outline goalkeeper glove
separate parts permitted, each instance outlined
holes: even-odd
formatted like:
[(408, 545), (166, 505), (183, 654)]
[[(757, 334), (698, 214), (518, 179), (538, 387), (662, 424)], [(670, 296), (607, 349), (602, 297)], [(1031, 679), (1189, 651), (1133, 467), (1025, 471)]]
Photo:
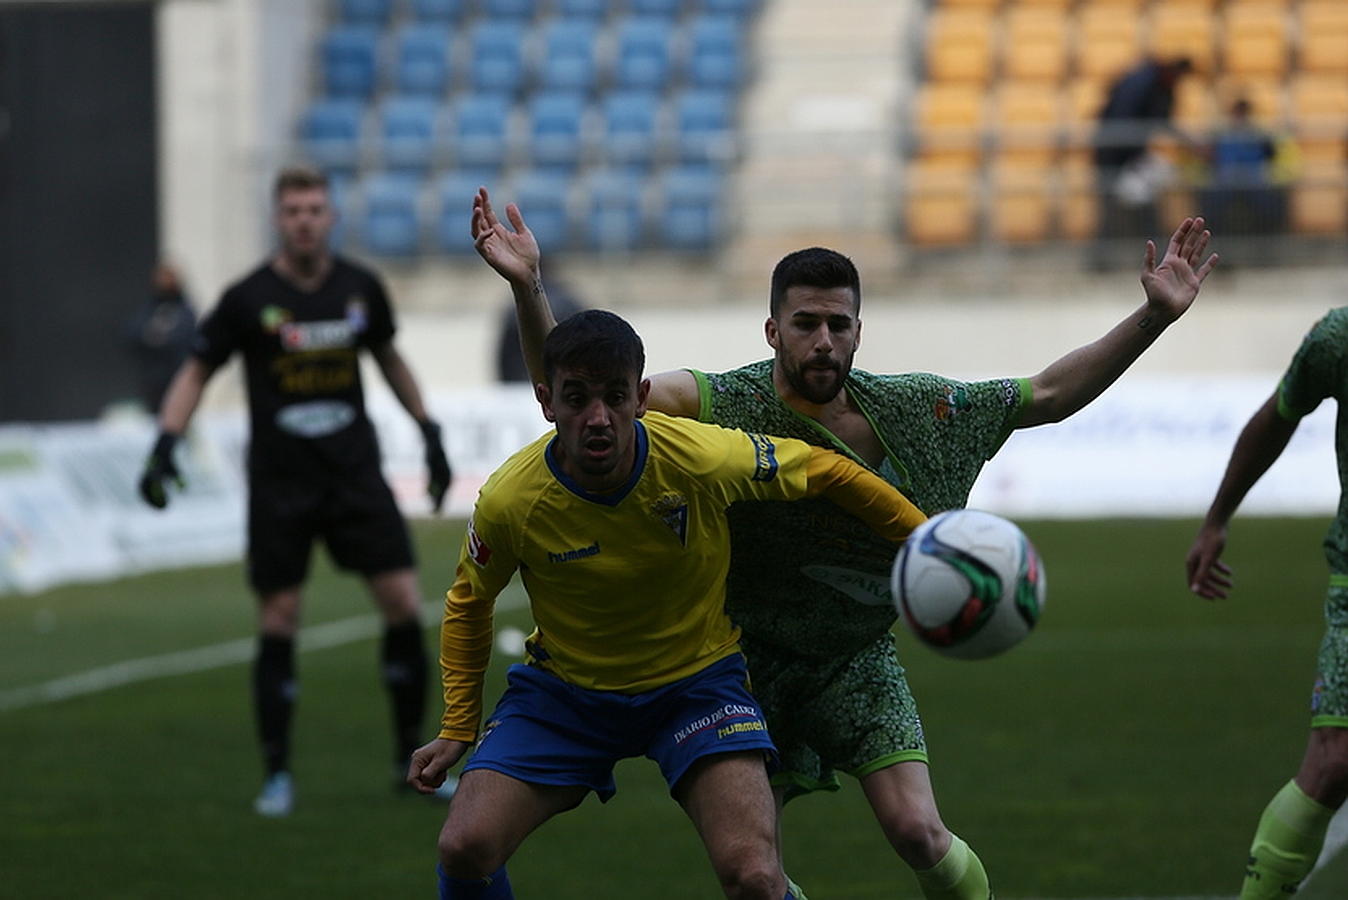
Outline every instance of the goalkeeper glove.
[(452, 471), (443, 447), (440, 426), (431, 419), (418, 421), (425, 444), (425, 459), (429, 475), (427, 489), (432, 505), (432, 510), (438, 513), (452, 481)]
[(173, 460), (173, 451), (179, 436), (161, 431), (148, 457), (139, 485), (139, 492), (147, 504), (159, 509), (166, 508), (168, 501), (168, 496), (165, 486), (165, 481), (172, 481), (180, 490), (186, 485)]

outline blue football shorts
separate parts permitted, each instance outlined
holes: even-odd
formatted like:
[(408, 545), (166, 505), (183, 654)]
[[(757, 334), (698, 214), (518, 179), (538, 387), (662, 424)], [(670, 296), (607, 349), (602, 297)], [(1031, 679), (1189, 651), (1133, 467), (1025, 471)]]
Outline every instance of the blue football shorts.
[(776, 752), (760, 709), (748, 690), (748, 675), (742, 655), (734, 654), (691, 676), (638, 694), (591, 690), (571, 685), (539, 667), (515, 663), (507, 672), (507, 689), (484, 726), (476, 748), (463, 770), (490, 769), (528, 783), (563, 786), (584, 785), (606, 802), (616, 791), (612, 770), (620, 759), (644, 756), (657, 762), (671, 791), (695, 761), (706, 756), (729, 752), (762, 751), (770, 768), (776, 765)]

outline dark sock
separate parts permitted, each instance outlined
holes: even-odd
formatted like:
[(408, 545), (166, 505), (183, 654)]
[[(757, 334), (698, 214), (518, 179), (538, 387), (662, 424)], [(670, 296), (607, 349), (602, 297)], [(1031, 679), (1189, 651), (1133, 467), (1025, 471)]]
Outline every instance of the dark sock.
[(271, 775), (288, 769), (290, 727), (297, 688), (297, 683), (294, 672), (294, 639), (287, 637), (262, 635), (259, 640), (258, 651), (253, 668), (253, 688), (255, 716), (267, 774)]
[(424, 742), (424, 736), (421, 732), (426, 704), (428, 664), (420, 622), (414, 621), (385, 626), (381, 650), (382, 677), (390, 696), (394, 733), (395, 763), (399, 766), (405, 765), (412, 752)]
[(440, 900), (513, 900), (514, 896), (504, 865), (486, 878), (468, 880), (448, 877), (441, 866), (437, 866)]

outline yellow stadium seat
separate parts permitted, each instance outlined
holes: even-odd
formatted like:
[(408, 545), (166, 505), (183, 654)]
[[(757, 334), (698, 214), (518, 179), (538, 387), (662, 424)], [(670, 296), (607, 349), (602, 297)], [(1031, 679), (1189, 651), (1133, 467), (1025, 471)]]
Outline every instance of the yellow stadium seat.
[(979, 201), (977, 169), (969, 167), (915, 161), (908, 164), (905, 175), (905, 222), (907, 238), (914, 244), (925, 246), (952, 246), (972, 243), (977, 236)]
[(1019, 80), (1060, 81), (1066, 73), (1068, 40), (1067, 18), (1061, 10), (1053, 9), (1014, 7), (1005, 15), (1002, 32), (1002, 49), (1003, 71), (1005, 77)]
[(929, 20), (926, 48), (926, 65), (928, 76), (932, 80), (954, 82), (986, 82), (992, 74), (994, 23), (993, 17), (984, 11), (973, 9), (942, 10), (932, 14)]
[(1348, 175), (1345, 171), (1344, 162), (1304, 166), (1302, 175), (1292, 188), (1290, 200), (1290, 218), (1292, 230), (1297, 233), (1318, 235), (1343, 233), (1348, 227)]
[(1264, 0), (1230, 3), (1225, 9), (1223, 19), (1223, 67), (1226, 74), (1243, 75), (1276, 76), (1285, 72), (1287, 67), (1289, 14), (1285, 5)]
[(1053, 226), (1053, 208), (1052, 169), (1045, 166), (1023, 166), (1016, 163), (994, 167), (991, 176), (989, 222), (990, 235), (998, 240), (1018, 244), (1040, 242), (1050, 237)]
[(1084, 8), (1078, 15), (1075, 54), (1075, 68), (1078, 76), (1093, 79), (1111, 79), (1135, 64), (1141, 59), (1142, 51), (1137, 10), (1127, 6), (1097, 5)]
[(1302, 36), (1313, 33), (1331, 33), (1348, 31), (1348, 5), (1339, 0), (1303, 0), (1298, 9), (1298, 17)]
[(1039, 83), (1007, 82), (998, 91), (991, 108), (989, 123), (994, 130), (1000, 153), (1004, 156), (1013, 156), (1022, 162), (1048, 163), (1056, 153), (1063, 116), (1061, 90), (1055, 85)]
[(943, 9), (963, 9), (972, 8), (992, 10), (1001, 5), (1001, 0), (940, 0), (939, 6)]
[(1149, 49), (1152, 54), (1163, 59), (1188, 57), (1199, 73), (1212, 72), (1214, 61), (1214, 17), (1210, 11), (1201, 7), (1189, 5), (1171, 6), (1167, 5), (1157, 9), (1153, 15), (1150, 26)]
[(1331, 30), (1315, 30), (1303, 24), (1299, 54), (1300, 70), (1306, 73), (1348, 75), (1348, 27), (1341, 31)]
[(919, 145), (923, 153), (930, 156), (941, 156), (973, 162), (979, 158), (981, 151), (981, 135), (985, 117), (985, 92), (981, 86), (962, 84), (942, 84), (926, 83), (919, 89), (915, 103), (913, 121)]
[(1059, 232), (1064, 239), (1081, 242), (1091, 239), (1096, 233), (1098, 218), (1098, 201), (1094, 167), (1088, 153), (1065, 159), (1061, 168), (1062, 182), (1057, 218)]
[(1321, 75), (1301, 75), (1291, 81), (1289, 91), (1289, 118), (1303, 158), (1316, 160), (1341, 158), (1340, 149), (1348, 127), (1348, 78)]
[(1195, 130), (1205, 130), (1213, 126), (1218, 118), (1218, 111), (1215, 104), (1212, 86), (1206, 79), (1190, 75), (1182, 78), (1176, 84), (1175, 102), (1173, 118), (1176, 124), (1183, 128)]
[(1282, 127), (1286, 113), (1283, 81), (1276, 79), (1227, 77), (1220, 80), (1214, 90), (1214, 101), (1217, 105), (1219, 115), (1226, 116), (1236, 100), (1243, 98), (1251, 103), (1251, 114), (1254, 121), (1265, 126)]

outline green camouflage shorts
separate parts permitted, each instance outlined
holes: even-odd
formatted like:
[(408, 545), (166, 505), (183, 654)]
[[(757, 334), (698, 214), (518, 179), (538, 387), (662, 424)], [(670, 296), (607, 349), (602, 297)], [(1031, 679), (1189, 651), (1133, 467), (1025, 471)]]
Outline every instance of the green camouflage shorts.
[(819, 660), (759, 647), (748, 640), (742, 641), (750, 669), (753, 692), (762, 707), (780, 756), (781, 768), (773, 777), (773, 785), (785, 785), (788, 799), (816, 790), (838, 790), (837, 770), (858, 778), (899, 762), (928, 759), (920, 717), (890, 635), (886, 635), (852, 657), (822, 664)]
[(1317, 675), (1311, 697), (1312, 727), (1348, 727), (1348, 576), (1332, 575), (1325, 603), (1326, 631), (1320, 646), (1317, 665)]

